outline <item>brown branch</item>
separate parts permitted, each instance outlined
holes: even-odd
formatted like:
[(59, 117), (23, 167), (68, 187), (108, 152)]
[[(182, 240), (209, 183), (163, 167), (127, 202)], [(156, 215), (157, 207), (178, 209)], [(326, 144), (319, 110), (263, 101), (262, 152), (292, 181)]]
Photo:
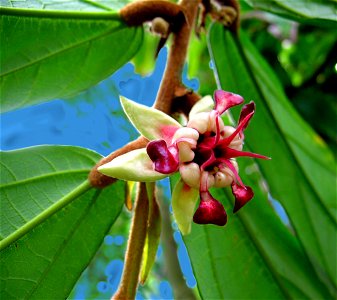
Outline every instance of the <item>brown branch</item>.
[(185, 19), (183, 10), (181, 5), (176, 4), (171, 2), (160, 0), (144, 0), (142, 1), (136, 1), (127, 5), (120, 10), (120, 15), (126, 23), (130, 26), (137, 26), (141, 25), (145, 22), (153, 21), (152, 20), (157, 17), (160, 17), (170, 23), (175, 24), (174, 28), (179, 28), (175, 25), (181, 24)]
[(121, 282), (117, 291), (112, 298), (115, 300), (125, 300), (134, 299), (139, 281), (139, 275), (147, 230), (147, 226), (149, 210), (149, 200), (147, 194), (146, 183), (139, 183), (137, 196), (135, 202), (135, 209), (131, 226), (125, 258), (125, 262)]
[(177, 89), (181, 88), (181, 77), (186, 58), (190, 35), (197, 13), (199, 4), (202, 0), (182, 0), (180, 5), (184, 8), (186, 21), (181, 27), (179, 31), (173, 35), (173, 40), (170, 49), (163, 78), (157, 96), (154, 107), (168, 114), (172, 114), (172, 104), (175, 98), (175, 94)]
[[(178, 111), (179, 103), (182, 103), (182, 110), (186, 115), (191, 104), (185, 104), (181, 96), (181, 90), (185, 89), (181, 82), (182, 73), (186, 58), (192, 26), (196, 18), (199, 4), (202, 0), (182, 0), (180, 5), (174, 4), (166, 1), (154, 0), (146, 0), (132, 3), (124, 7), (120, 13), (127, 20), (141, 18), (143, 13), (153, 19), (155, 12), (165, 15), (174, 14), (171, 12), (184, 11), (186, 20), (180, 27), (179, 31), (173, 34), (173, 38), (172, 45), (170, 49), (163, 78), (153, 107), (168, 114), (172, 114), (175, 110)], [(93, 168), (89, 175), (89, 179), (92, 186), (99, 188), (103, 188), (113, 183), (115, 179), (102, 174), (97, 171), (98, 167), (110, 161), (118, 156), (139, 148), (145, 147), (148, 141), (143, 137), (139, 137), (138, 139), (128, 144), (104, 158)], [(192, 93), (193, 97), (187, 96), (187, 98), (197, 100), (196, 94)], [(185, 96), (190, 93), (186, 92)]]

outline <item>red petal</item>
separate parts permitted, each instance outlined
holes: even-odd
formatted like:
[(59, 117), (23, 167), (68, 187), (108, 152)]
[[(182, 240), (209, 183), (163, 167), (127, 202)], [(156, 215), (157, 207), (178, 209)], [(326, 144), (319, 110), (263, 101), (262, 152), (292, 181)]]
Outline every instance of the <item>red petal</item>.
[(249, 114), (253, 113), (249, 119), (242, 128), (242, 131), (248, 126), (250, 118), (252, 117), (255, 112), (255, 104), (252, 100), (251, 102), (243, 106), (243, 107), (240, 114), (239, 121), (238, 125), (239, 124), (247, 117), (245, 116), (251, 115)]
[(266, 156), (250, 152), (242, 151), (241, 151), (227, 147), (225, 150), (225, 154), (226, 158), (246, 157), (250, 157), (264, 159), (268, 160), (272, 158)]
[(225, 210), (222, 204), (212, 197), (212, 195), (208, 191), (200, 193), (200, 202), (199, 206), (194, 215), (193, 221), (198, 224), (212, 224), (220, 226), (224, 226), (227, 221), (227, 215)]
[(152, 141), (148, 144), (146, 149), (149, 156), (152, 161), (153, 161), (155, 170), (163, 174), (169, 174), (174, 172), (177, 171), (179, 164), (177, 157), (170, 152), (165, 141), (163, 140), (155, 140), (157, 141)]
[(249, 201), (253, 198), (254, 194), (252, 189), (248, 186), (241, 186), (233, 182), (232, 185), (232, 192), (235, 197), (235, 203), (233, 211), (235, 213)]
[(240, 104), (243, 103), (244, 99), (239, 95), (221, 90), (216, 90), (214, 94), (215, 104), (215, 109), (220, 115), (229, 108)]
[(236, 136), (236, 135), (241, 134), (244, 128), (246, 128), (248, 123), (253, 116), (254, 115), (254, 111), (253, 111), (249, 113), (251, 114), (246, 115), (243, 120), (239, 122), (238, 126), (234, 132), (229, 136), (226, 138), (225, 138), (218, 143), (220, 145), (228, 146), (233, 140)]

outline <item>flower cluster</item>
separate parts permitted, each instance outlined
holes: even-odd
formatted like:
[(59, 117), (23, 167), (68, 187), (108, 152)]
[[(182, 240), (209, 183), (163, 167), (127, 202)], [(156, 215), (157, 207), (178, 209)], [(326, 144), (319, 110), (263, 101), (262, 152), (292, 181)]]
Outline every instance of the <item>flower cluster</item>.
[[(160, 111), (137, 104), (124, 98), (121, 99), (124, 110), (131, 121), (141, 134), (150, 140), (146, 148), (132, 151), (115, 159), (109, 163), (100, 167), (99, 171), (107, 175), (126, 180), (141, 181), (152, 181), (160, 179), (179, 171), (181, 178), (174, 188), (172, 195), (172, 206), (174, 215), (178, 225), (183, 234), (189, 233), (192, 219), (195, 223), (206, 224), (225, 225), (227, 221), (227, 214), (222, 204), (214, 198), (208, 190), (212, 187), (231, 187), (235, 200), (234, 213), (254, 197), (251, 187), (244, 185), (238, 173), (238, 167), (235, 158), (245, 156), (265, 159), (269, 158), (258, 154), (242, 151), (244, 136), (244, 131), (255, 112), (255, 106), (254, 102), (244, 105), (241, 111), (237, 128), (225, 125), (221, 117), (224, 112), (232, 107), (243, 103), (243, 97), (232, 93), (218, 90), (214, 94), (215, 105), (210, 96), (202, 99), (192, 108), (187, 125), (183, 127), (173, 119)], [(199, 206), (195, 212), (195, 205), (200, 197)]]

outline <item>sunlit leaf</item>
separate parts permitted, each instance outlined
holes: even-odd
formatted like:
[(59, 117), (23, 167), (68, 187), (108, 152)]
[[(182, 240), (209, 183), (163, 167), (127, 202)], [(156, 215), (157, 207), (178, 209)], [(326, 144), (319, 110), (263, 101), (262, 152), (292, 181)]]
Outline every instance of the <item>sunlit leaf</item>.
[[(330, 296), (326, 289), (320, 282), (296, 239), (284, 225), (272, 209), (267, 199), (267, 193), (260, 188), (261, 179), (251, 160), (242, 158), (240, 162), (240, 174), (245, 184), (253, 187), (255, 196), (249, 203), (236, 214), (232, 214), (233, 206), (233, 198), (229, 188), (212, 190), (212, 195), (222, 202), (228, 214), (228, 223), (223, 227), (211, 225), (201, 225), (193, 224), (191, 234), (183, 237), (191, 260), (199, 291), (203, 299), (299, 299), (303, 298), (320, 299), (330, 298)], [(249, 170), (251, 175), (247, 176), (245, 170)]]
[(22, 8), (50, 10), (75, 11), (88, 11), (92, 12), (97, 11), (118, 10), (125, 6), (126, 4), (131, 2), (133, 0), (102, 0), (98, 1), (92, 0), (73, 0), (59, 1), (41, 0), (37, 1), (31, 0), (23, 0), (19, 1), (11, 0), (1, 0), (1, 6), (17, 8)]
[[(65, 146), (39, 146), (1, 153), (1, 183), (0, 190), (1, 194), (0, 227), (0, 236), (2, 240), (15, 232), (19, 229), (25, 226), (41, 213), (57, 203), (61, 199), (66, 199), (69, 194), (86, 180), (89, 173), (94, 164), (102, 157), (95, 152), (77, 147)], [(83, 193), (90, 188), (89, 184), (87, 187), (82, 189)]]
[(0, 298), (5, 299), (66, 299), (80, 275), (90, 262), (119, 213), (122, 207), (124, 199), (124, 187), (123, 182), (112, 184), (112, 187), (105, 190), (90, 190), (81, 196), (68, 206), (64, 208), (16, 242), (2, 251), (0, 264), (1, 272), (1, 289)]
[(0, 75), (1, 103), (2, 112), (50, 100), (56, 98), (62, 98), (71, 96), (96, 84), (114, 72), (134, 56), (142, 42), (142, 29), (135, 27), (127, 27), (116, 12), (105, 11), (99, 12), (59, 11), (20, 9), (14, 8), (3, 8), (0, 23), (0, 39), (7, 42), (1, 44), (1, 71)]
[(40, 146), (25, 149), (1, 153), (1, 214), (2, 225), (1, 258), (0, 264), (1, 274), (1, 299), (65, 299), (72, 289), (79, 276), (87, 266), (99, 247), (103, 239), (118, 215), (123, 205), (125, 196), (125, 185), (121, 181), (104, 190), (92, 189), (86, 179), (89, 171), (100, 156), (88, 150), (76, 147), (54, 146)]

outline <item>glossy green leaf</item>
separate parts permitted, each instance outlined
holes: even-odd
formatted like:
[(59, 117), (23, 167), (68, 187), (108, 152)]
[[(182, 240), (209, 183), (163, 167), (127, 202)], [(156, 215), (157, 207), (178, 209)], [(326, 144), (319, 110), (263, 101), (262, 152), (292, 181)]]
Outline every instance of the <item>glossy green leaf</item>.
[(128, 3), (129, 3), (133, 0), (102, 0), (98, 1), (92, 0), (73, 0), (59, 1), (41, 0), (37, 1), (31, 0), (22, 0), (18, 1), (14, 0), (1, 0), (1, 6), (16, 8), (22, 8), (50, 10), (75, 11), (88, 11), (92, 12), (95, 11), (118, 10), (120, 9)]
[[(220, 26), (213, 26), (210, 33), (210, 46), (215, 63), (217, 79), (222, 88), (242, 95), (247, 101), (254, 100), (257, 107), (254, 119), (247, 131), (245, 142), (253, 152), (265, 154), (273, 158), (269, 163), (258, 161), (259, 166), (268, 184), (272, 196), (283, 204), (290, 218), (299, 239), (302, 244), (309, 259), (320, 279), (330, 290), (332, 294), (336, 293), (336, 257), (331, 254), (336, 252), (336, 206), (334, 162), (332, 154), (323, 142), (299, 116), (288, 101), (278, 81), (270, 68), (248, 40), (242, 31), (238, 40)], [(234, 111), (237, 117), (238, 112)]]
[[(60, 200), (67, 201), (69, 194), (86, 180), (89, 172), (101, 156), (94, 152), (77, 147), (65, 146), (40, 146), (5, 152), (1, 152), (1, 183), (0, 190), (1, 196), (0, 225), (0, 236), (2, 240), (13, 234), (18, 230), (34, 220), (40, 214), (52, 206), (57, 204)], [(82, 193), (91, 188), (89, 186), (82, 188)]]
[(59, 11), (2, 8), (0, 23), (0, 39), (7, 42), (1, 44), (1, 56), (0, 60), (1, 70), (0, 76), (1, 106), (2, 111), (7, 111), (57, 98), (69, 97), (94, 85), (114, 72), (134, 56), (142, 42), (142, 29), (135, 27), (127, 27), (116, 12), (105, 11), (101, 12)]
[(191, 260), (199, 291), (203, 299), (329, 299), (330, 295), (317, 277), (296, 239), (282, 223), (268, 202), (267, 192), (261, 189), (262, 179), (251, 159), (243, 158), (239, 160), (240, 168), (240, 175), (245, 183), (253, 188), (255, 195), (253, 199), (236, 214), (232, 214), (233, 206), (233, 197), (229, 188), (212, 190), (212, 195), (222, 202), (228, 214), (228, 223), (223, 227), (211, 225), (201, 225), (193, 224), (191, 234), (183, 237)]
[(300, 22), (309, 23), (322, 26), (327, 26), (336, 27), (336, 17), (337, 5), (336, 1), (332, 0), (281, 0), (245, 0), (249, 5), (256, 9), (264, 10), (287, 18), (293, 19)]
[(123, 206), (125, 195), (124, 183), (119, 182), (104, 190), (92, 189), (86, 179), (90, 170), (100, 156), (94, 152), (76, 147), (60, 146), (40, 146), (1, 153), (1, 218), (2, 222), (1, 227), (2, 232), (0, 269), (1, 289), (0, 298), (5, 299), (63, 299), (67, 297), (81, 273), (89, 263)]
[(77, 280), (92, 259), (110, 228), (121, 210), (124, 200), (124, 186), (122, 182), (114, 183), (110, 188), (103, 190), (91, 190), (85, 193), (69, 205), (57, 213), (16, 242), (2, 251), (0, 264), (1, 272), (1, 299), (66, 299)]

